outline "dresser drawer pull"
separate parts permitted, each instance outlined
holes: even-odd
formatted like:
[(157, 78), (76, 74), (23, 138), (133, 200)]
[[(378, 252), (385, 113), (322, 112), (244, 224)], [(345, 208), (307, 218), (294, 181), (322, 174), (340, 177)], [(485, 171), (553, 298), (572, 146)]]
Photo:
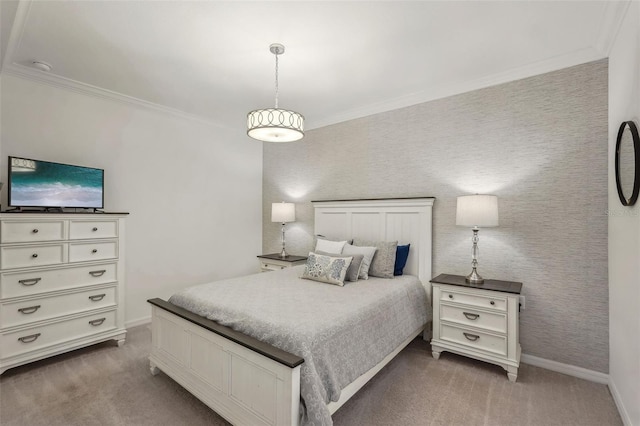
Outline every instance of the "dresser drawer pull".
[(90, 252), (93, 254), (97, 253), (99, 251), (96, 249), (94, 249)]
[(97, 227), (93, 227), (92, 230), (94, 232), (98, 231), (98, 228)]
[(37, 233), (40, 231), (36, 228), (32, 230), (32, 233), (36, 234)]
[(40, 281), (41, 281), (41, 278), (33, 278), (31, 279), (27, 279), (19, 280), (18, 282), (23, 285), (26, 286), (32, 286), (36, 284)]
[(102, 323), (107, 319), (103, 317), (103, 318), (98, 319), (89, 321), (89, 324), (93, 326), (98, 326), (102, 324)]
[(41, 306), (42, 305), (36, 305), (34, 306), (29, 307), (25, 308), (22, 308), (18, 309), (19, 312), (23, 314), (31, 314), (36, 312)]
[(95, 302), (98, 301), (102, 300), (106, 295), (107, 294), (98, 294), (100, 295), (95, 295), (87, 297), (90, 299), (90, 300)]
[(18, 338), (18, 340), (22, 342), (23, 343), (29, 343), (33, 342), (38, 339), (38, 338), (41, 334), (42, 333), (37, 333), (35, 334)]
[(106, 271), (107, 270), (99, 270), (95, 271), (90, 271), (89, 274), (94, 277), (99, 277), (103, 275)]
[(453, 299), (453, 296), (454, 295), (450, 294), (447, 296), (451, 299)]
[(492, 299), (492, 301), (490, 301), (490, 303), (492, 306), (496, 304), (495, 303)]
[(464, 312), (463, 311), (464, 316), (468, 319), (470, 320), (474, 320), (478, 319), (480, 315), (479, 314), (475, 314)]
[(33, 253), (32, 256), (32, 258), (37, 258), (38, 256), (38, 254), (37, 253)]
[(468, 340), (473, 341), (477, 341), (480, 337), (479, 335), (475, 335), (464, 332), (463, 333), (464, 335)]

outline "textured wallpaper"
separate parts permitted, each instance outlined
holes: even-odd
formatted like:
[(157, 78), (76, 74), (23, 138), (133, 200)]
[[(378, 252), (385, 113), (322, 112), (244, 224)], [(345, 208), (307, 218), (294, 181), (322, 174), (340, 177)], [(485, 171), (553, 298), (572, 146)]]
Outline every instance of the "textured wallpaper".
[(287, 225), (287, 251), (293, 254), (306, 254), (313, 246), (313, 210), (310, 200), (423, 196), (435, 196), (434, 223), (433, 275), (470, 273), (472, 230), (455, 225), (456, 196), (477, 193), (489, 193), (499, 196), (500, 227), (480, 229), (479, 273), (486, 278), (522, 281), (527, 308), (521, 312), (520, 341), (525, 354), (608, 373), (607, 192), (607, 69), (606, 59), (517, 81), (309, 131), (302, 141), (288, 144), (264, 144), (263, 185), (263, 249), (266, 254), (280, 251), (280, 225), (270, 222), (271, 202), (295, 201), (297, 221)]

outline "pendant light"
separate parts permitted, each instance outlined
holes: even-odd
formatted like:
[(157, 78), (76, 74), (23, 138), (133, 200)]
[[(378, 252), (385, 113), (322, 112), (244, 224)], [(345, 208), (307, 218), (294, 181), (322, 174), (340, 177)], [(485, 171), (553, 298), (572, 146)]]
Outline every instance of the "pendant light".
[(299, 113), (292, 111), (278, 108), (278, 56), (284, 53), (285, 49), (283, 45), (278, 43), (270, 44), (270, 52), (275, 55), (275, 108), (260, 109), (249, 112), (247, 116), (247, 135), (254, 139), (267, 142), (290, 142), (298, 140), (304, 137), (304, 117)]

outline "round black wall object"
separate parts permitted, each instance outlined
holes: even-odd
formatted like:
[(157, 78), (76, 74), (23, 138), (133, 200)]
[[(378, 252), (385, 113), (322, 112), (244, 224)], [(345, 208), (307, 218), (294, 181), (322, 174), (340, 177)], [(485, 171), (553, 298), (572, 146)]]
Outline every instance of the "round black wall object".
[(626, 121), (621, 123), (617, 136), (615, 158), (615, 172), (617, 191), (621, 202), (623, 206), (633, 206), (637, 201), (640, 190), (640, 138), (636, 124), (632, 121)]

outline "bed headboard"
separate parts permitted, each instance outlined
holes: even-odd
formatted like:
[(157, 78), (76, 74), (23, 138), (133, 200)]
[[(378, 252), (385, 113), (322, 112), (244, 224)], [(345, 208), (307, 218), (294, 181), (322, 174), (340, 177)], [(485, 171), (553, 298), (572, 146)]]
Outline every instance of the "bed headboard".
[(314, 235), (324, 235), (327, 239), (340, 240), (348, 240), (354, 238), (373, 240), (393, 241), (397, 240), (399, 244), (411, 244), (410, 250), (405, 272), (419, 277), (423, 284), (431, 302), (431, 286), (429, 281), (432, 277), (432, 208), (435, 198), (427, 197), (421, 198), (362, 200), (313, 201), (315, 216)]

